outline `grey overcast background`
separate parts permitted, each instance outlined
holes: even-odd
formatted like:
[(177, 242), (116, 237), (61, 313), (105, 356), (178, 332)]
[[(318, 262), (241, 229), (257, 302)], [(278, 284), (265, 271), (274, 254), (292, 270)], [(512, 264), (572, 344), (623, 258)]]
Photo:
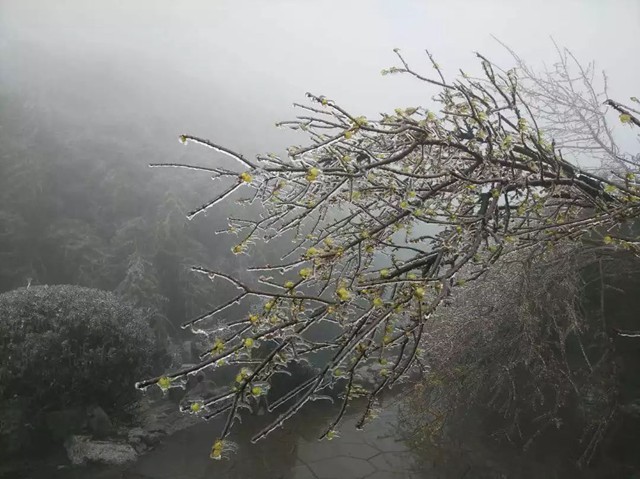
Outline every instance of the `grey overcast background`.
[(292, 133), (274, 129), (273, 123), (293, 116), (292, 102), (303, 101), (305, 91), (326, 95), (359, 114), (372, 115), (401, 106), (425, 105), (435, 90), (408, 78), (381, 76), (380, 69), (396, 64), (392, 48), (400, 47), (412, 65), (430, 72), (422, 49), (428, 48), (450, 75), (462, 68), (472, 72), (478, 67), (473, 52), (478, 50), (506, 68), (513, 63), (492, 35), (497, 36), (534, 66), (553, 63), (555, 54), (551, 38), (570, 49), (584, 62), (592, 60), (609, 75), (613, 96), (623, 99), (640, 94), (640, 0), (488, 0), (396, 0), (315, 0), (201, 0), (197, 1), (131, 0), (112, 1), (84, 0), (0, 0), (0, 93), (24, 100), (24, 107), (46, 111), (48, 122), (67, 122), (77, 134), (91, 132), (97, 136), (117, 135), (119, 140), (163, 149), (164, 153), (185, 154), (176, 140), (180, 132), (205, 136), (250, 155), (262, 151), (279, 151), (288, 144), (304, 141)]

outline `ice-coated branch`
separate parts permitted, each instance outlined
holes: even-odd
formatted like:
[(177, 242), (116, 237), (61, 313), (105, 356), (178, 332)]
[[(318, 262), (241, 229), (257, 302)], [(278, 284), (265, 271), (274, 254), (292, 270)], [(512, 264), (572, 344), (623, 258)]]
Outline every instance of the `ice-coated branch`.
[[(640, 214), (640, 188), (637, 163), (626, 161), (624, 171), (603, 175), (586, 171), (565, 158), (554, 133), (562, 131), (562, 145), (577, 144), (587, 137), (613, 155), (618, 152), (593, 105), (598, 96), (593, 90), (588, 100), (562, 104), (570, 79), (535, 75), (518, 63), (519, 69), (504, 71), (478, 53), (484, 75), (480, 78), (460, 77), (448, 82), (429, 51), (429, 64), (438, 74), (433, 78), (417, 71), (396, 51), (401, 67), (384, 70), (384, 74), (407, 73), (436, 91), (437, 108), (403, 107), (374, 119), (355, 114), (322, 95), (307, 94), (310, 105), (297, 105), (304, 114), (278, 125), (306, 133), (307, 145), (290, 148), (285, 159), (273, 154), (259, 155), (254, 163), (232, 150), (197, 137), (183, 135), (180, 140), (209, 147), (248, 169), (237, 173), (225, 168), (192, 167), (176, 163), (163, 166), (203, 171), (217, 178), (237, 177), (235, 183), (189, 214), (189, 219), (234, 197), (253, 207), (259, 218), (233, 214), (227, 231), (241, 238), (232, 253), (252, 255), (253, 251), (277, 244), (280, 258), (272, 264), (255, 264), (246, 270), (256, 281), (244, 281), (233, 275), (194, 265), (193, 271), (232, 284), (238, 291), (182, 326), (202, 328), (211, 344), (199, 364), (138, 383), (140, 389), (156, 383), (165, 389), (190, 374), (224, 364), (238, 367), (238, 377), (219, 394), (202, 402), (204, 418), (228, 413), (220, 441), (228, 435), (238, 415), (267, 393), (269, 381), (292, 363), (306, 360), (319, 350), (330, 351), (332, 356), (306, 380), (279, 398), (272, 398), (269, 409), (276, 417), (252, 438), (263, 439), (326, 390), (346, 380), (341, 407), (321, 437), (334, 436), (356, 394), (368, 398), (359, 426), (372, 416), (379, 395), (411, 374), (424, 359), (423, 343), (434, 313), (464, 284), (481, 280), (498, 260), (529, 250), (543, 251), (567, 241), (600, 242), (607, 246), (637, 250), (638, 242), (615, 229)], [(339, 331), (332, 341), (314, 341), (310, 333), (319, 323), (329, 323)], [(635, 110), (610, 100), (606, 103), (620, 113), (620, 122), (639, 127)], [(244, 303), (254, 309), (245, 317), (230, 317), (234, 306)], [(360, 372), (373, 365), (377, 376), (360, 385)], [(560, 111), (574, 112), (564, 123), (548, 123)], [(563, 55), (563, 68), (569, 68), (570, 57)], [(216, 317), (216, 326), (205, 326), (211, 317)], [(539, 99), (531, 96), (535, 91), (544, 93)], [(582, 80), (590, 75), (582, 69)]]

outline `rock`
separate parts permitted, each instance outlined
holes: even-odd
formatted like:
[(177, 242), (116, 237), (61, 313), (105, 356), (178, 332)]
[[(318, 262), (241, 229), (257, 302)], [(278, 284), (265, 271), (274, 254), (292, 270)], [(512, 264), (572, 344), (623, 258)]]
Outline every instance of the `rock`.
[(139, 454), (149, 449), (149, 447), (144, 440), (146, 433), (142, 428), (138, 427), (129, 430), (127, 436), (127, 441), (135, 450)]
[(141, 450), (147, 450), (158, 444), (163, 437), (167, 435), (167, 432), (163, 429), (155, 429), (147, 430), (140, 427), (137, 427), (130, 430), (127, 435), (127, 442), (132, 445), (137, 452)]
[(147, 446), (152, 447), (158, 444), (161, 440), (161, 439), (167, 435), (166, 431), (162, 429), (154, 430), (146, 432), (144, 436), (141, 437), (142, 440)]
[(141, 440), (148, 434), (145, 430), (140, 427), (135, 427), (131, 429), (130, 429), (127, 434), (128, 440), (129, 442), (133, 442)]
[(111, 421), (105, 411), (99, 406), (89, 407), (87, 412), (88, 420), (88, 424), (93, 436), (98, 439), (103, 439), (109, 436), (113, 431), (113, 427)]
[(134, 449), (137, 454), (142, 454), (147, 451), (151, 449), (151, 447), (145, 443), (143, 439), (139, 437), (137, 437), (130, 440), (128, 441), (129, 443)]
[(82, 433), (86, 425), (87, 416), (82, 408), (70, 408), (62, 410), (50, 412), (46, 414), (45, 421), (48, 430), (52, 439), (61, 443), (69, 436)]
[(93, 440), (88, 436), (71, 436), (65, 443), (65, 448), (70, 461), (74, 465), (82, 465), (90, 463), (112, 465), (119, 465), (134, 461), (137, 457), (137, 453), (131, 445), (125, 443), (105, 441)]
[(138, 442), (140, 443), (132, 444), (132, 446), (137, 454), (141, 455), (151, 450), (152, 448), (145, 443), (143, 442)]

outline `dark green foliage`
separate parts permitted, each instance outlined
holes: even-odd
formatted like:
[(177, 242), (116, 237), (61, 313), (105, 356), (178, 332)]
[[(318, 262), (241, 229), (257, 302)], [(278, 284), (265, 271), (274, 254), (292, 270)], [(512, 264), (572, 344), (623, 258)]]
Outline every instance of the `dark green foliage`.
[(160, 359), (153, 333), (143, 312), (119, 300), (114, 294), (104, 291), (75, 286), (60, 285), (23, 288), (0, 295), (0, 405), (18, 399), (23, 408), (27, 408), (31, 417), (49, 411), (97, 403), (111, 411), (135, 398), (134, 381), (142, 375), (152, 372)]

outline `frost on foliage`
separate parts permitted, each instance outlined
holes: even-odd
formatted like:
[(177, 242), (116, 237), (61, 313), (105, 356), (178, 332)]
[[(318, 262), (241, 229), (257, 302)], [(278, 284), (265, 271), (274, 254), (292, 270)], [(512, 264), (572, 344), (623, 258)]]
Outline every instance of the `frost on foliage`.
[[(430, 56), (431, 74), (417, 73), (396, 50), (400, 65), (385, 72), (409, 74), (437, 91), (438, 108), (404, 107), (374, 119), (351, 113), (325, 97), (308, 94), (310, 104), (296, 105), (304, 111), (296, 120), (278, 123), (307, 134), (307, 145), (291, 147), (283, 159), (271, 153), (252, 159), (207, 140), (183, 134), (180, 141), (198, 144), (231, 158), (229, 168), (212, 171), (221, 186), (210, 200), (189, 214), (190, 219), (225, 201), (254, 206), (259, 214), (233, 215), (226, 230), (217, 233), (234, 235), (233, 253), (255, 262), (247, 270), (252, 280), (198, 266), (192, 269), (211, 279), (213, 288), (231, 285), (234, 292), (199, 317), (188, 320), (183, 327), (201, 330), (211, 342), (196, 365), (139, 383), (143, 387), (156, 382), (164, 391), (177, 380), (206, 368), (235, 367), (235, 378), (218, 395), (191, 404), (204, 418), (227, 417), (219, 438), (212, 447), (211, 458), (219, 459), (232, 449), (226, 438), (243, 411), (258, 408), (275, 376), (321, 352), (327, 359), (324, 365), (282, 397), (270, 399), (269, 410), (277, 413), (273, 421), (254, 434), (253, 442), (268, 436), (310, 401), (325, 398), (333, 389), (343, 405), (322, 436), (331, 439), (353, 398), (365, 398), (360, 427), (374, 417), (378, 394), (410, 376), (424, 354), (420, 345), (433, 313), (457, 288), (482, 277), (497, 259), (524, 250), (543, 252), (558, 242), (597, 235), (606, 247), (637, 247), (632, 242), (603, 231), (636, 214), (640, 192), (633, 176), (600, 178), (567, 162), (550, 137), (538, 125), (514, 71), (503, 73), (482, 57), (483, 82), (464, 76), (450, 83)], [(270, 244), (286, 250), (275, 264), (260, 264), (255, 258)], [(340, 333), (329, 342), (314, 340), (313, 330), (326, 323)], [(252, 306), (244, 317), (224, 316), (236, 305)], [(635, 118), (623, 109), (619, 121), (635, 125)]]

